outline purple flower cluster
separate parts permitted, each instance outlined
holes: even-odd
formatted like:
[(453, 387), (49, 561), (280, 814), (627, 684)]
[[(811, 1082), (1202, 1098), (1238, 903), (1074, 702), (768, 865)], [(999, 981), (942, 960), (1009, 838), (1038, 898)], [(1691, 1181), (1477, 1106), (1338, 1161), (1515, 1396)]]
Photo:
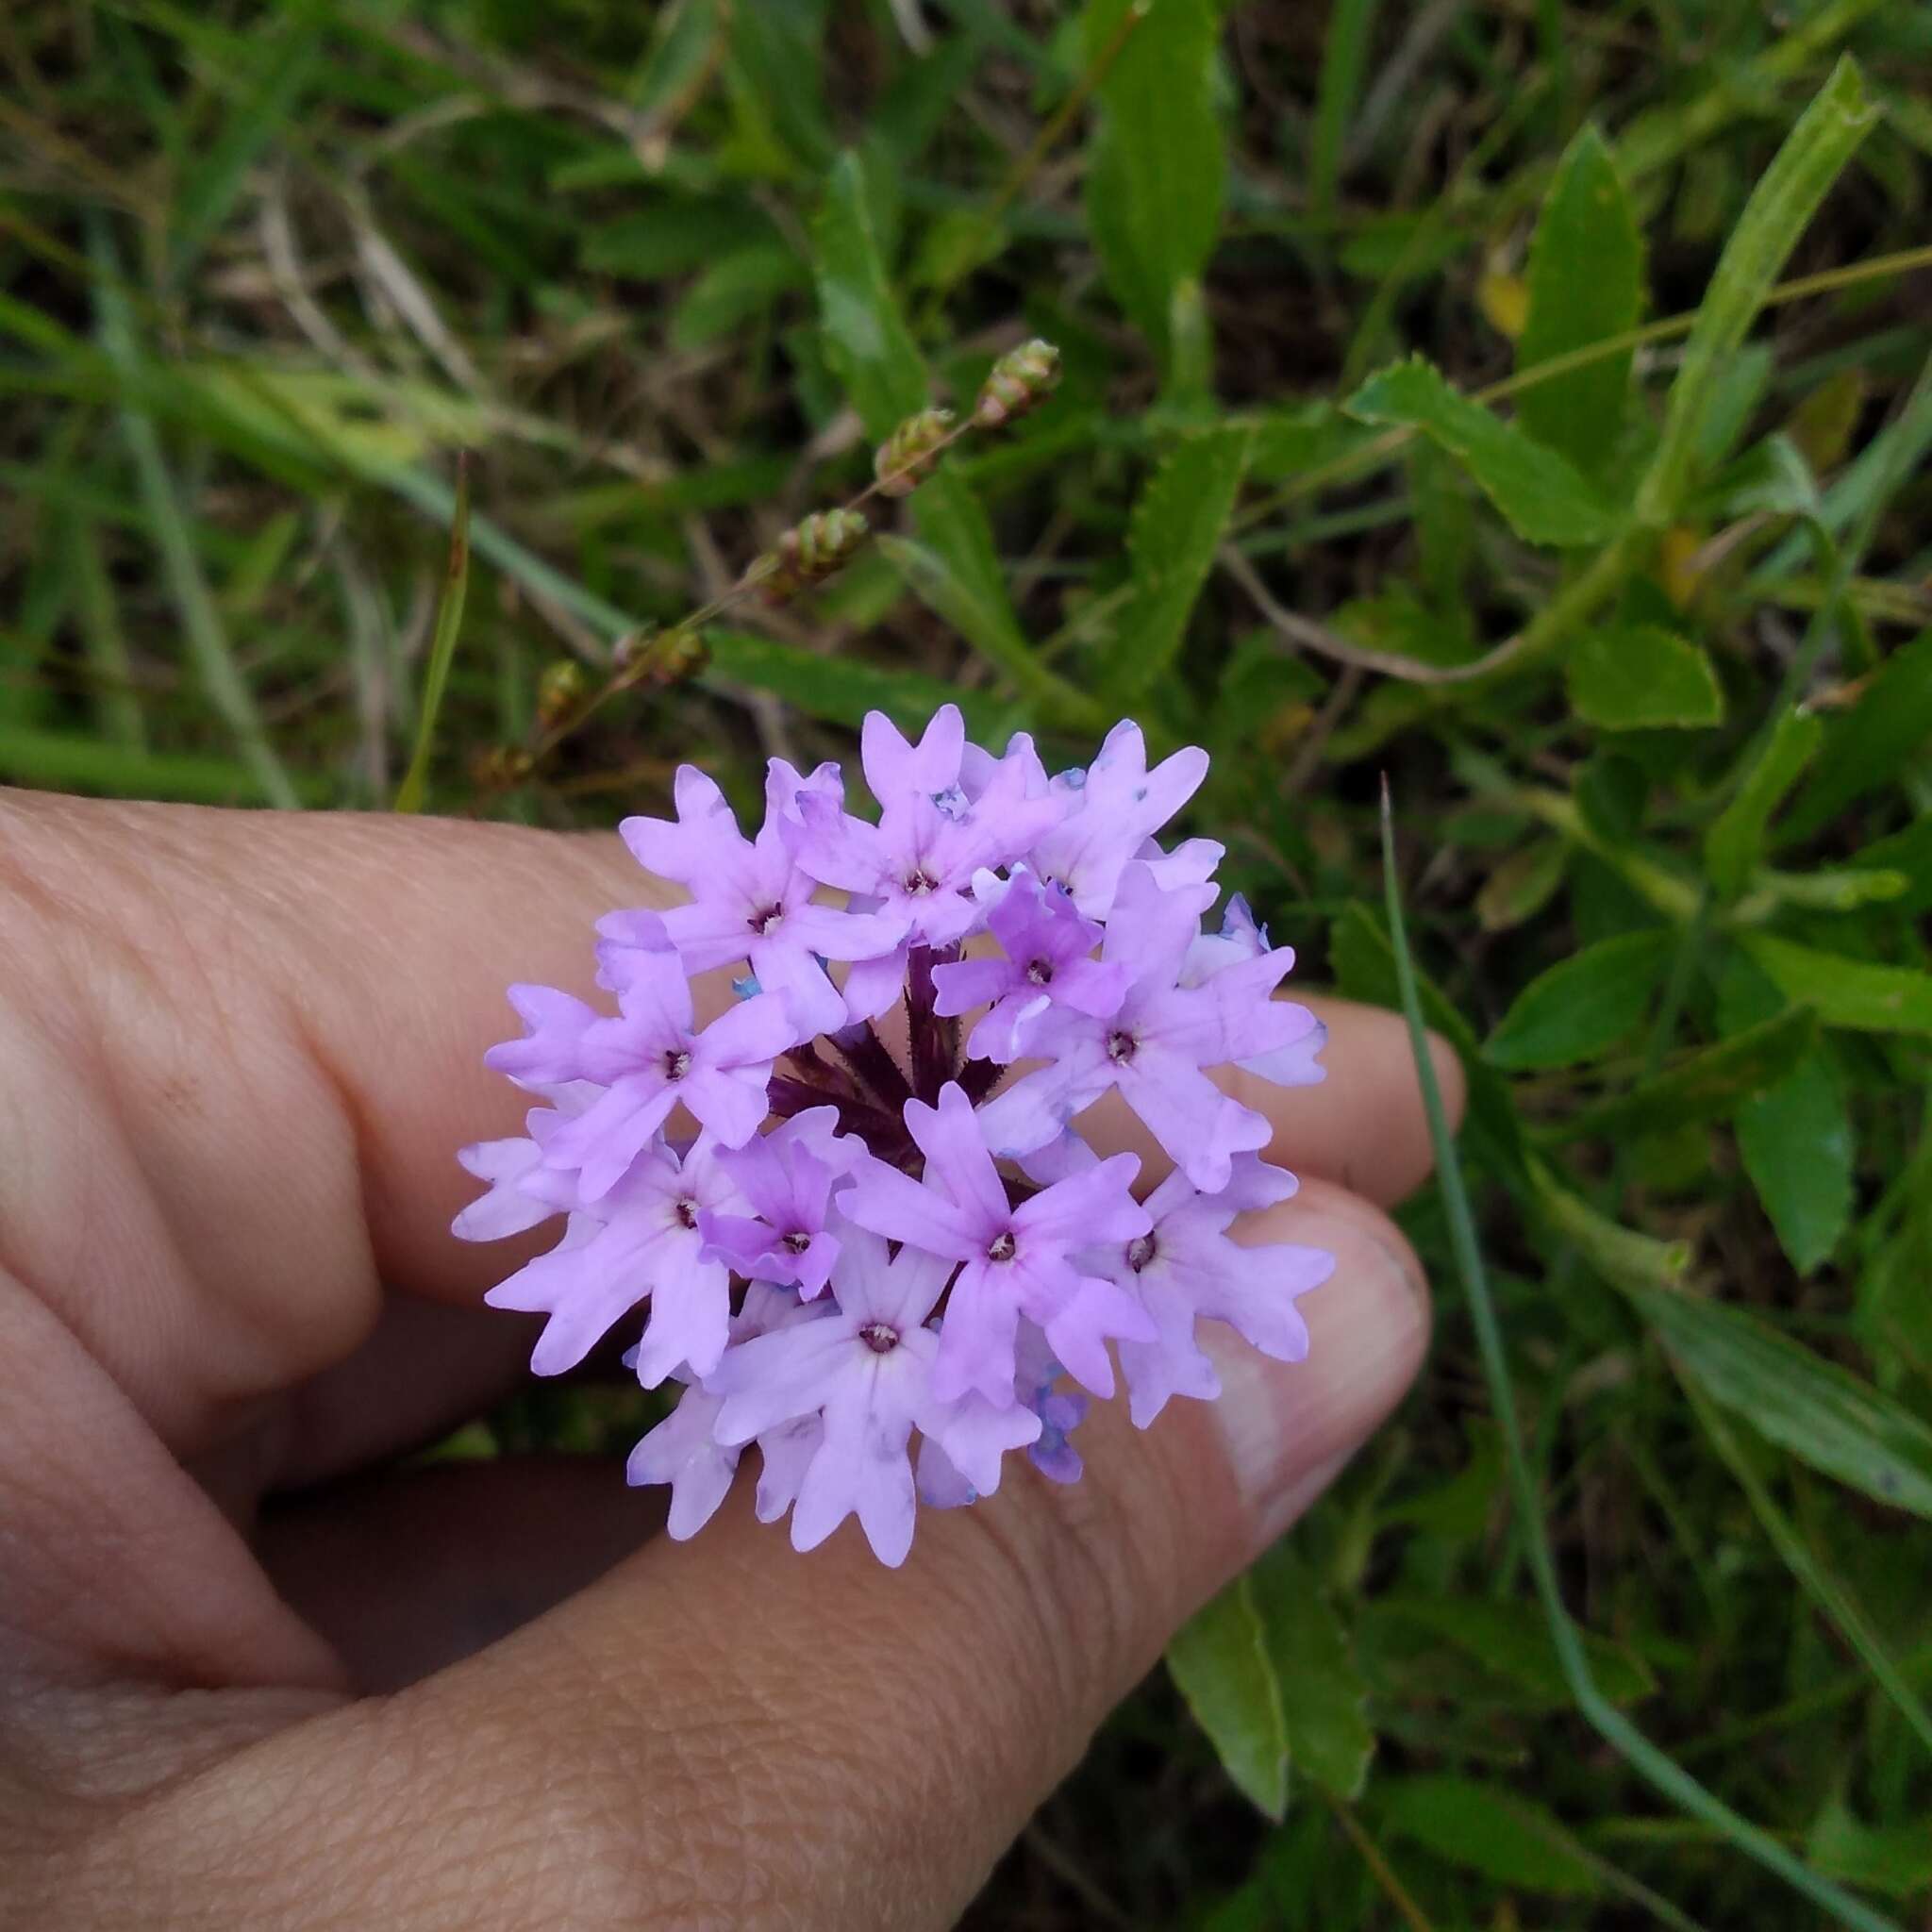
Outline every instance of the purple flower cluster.
[[(688, 1537), (716, 1510), (746, 1444), (759, 1445), (758, 1516), (791, 1514), (793, 1544), (808, 1550), (855, 1513), (878, 1557), (896, 1566), (910, 1547), (917, 1500), (945, 1507), (993, 1491), (1010, 1449), (1063, 1482), (1082, 1469), (1070, 1439), (1091, 1395), (1112, 1395), (1116, 1348), (1135, 1424), (1146, 1427), (1174, 1393), (1212, 1399), (1220, 1385), (1196, 1335), (1202, 1318), (1224, 1322), (1269, 1356), (1301, 1359), (1307, 1336), (1294, 1301), (1332, 1270), (1324, 1250), (1231, 1239), (1235, 1216), (1291, 1195), (1293, 1176), (1261, 1160), (1269, 1124), (1208, 1077), (1229, 1064), (1283, 1086), (1319, 1081), (1323, 1028), (1307, 1008), (1272, 996), (1292, 963), (1234, 898), (1217, 932), (1202, 931), (1222, 847), (1199, 839), (1165, 848), (1156, 837), (1203, 782), (1207, 755), (1188, 748), (1149, 768), (1140, 727), (1118, 724), (1090, 767), (1051, 776), (1024, 734), (1000, 758), (966, 741), (959, 711), (948, 705), (911, 743), (880, 713), (865, 721), (861, 761), (877, 819), (848, 812), (840, 770), (771, 763), (763, 827), (747, 841), (718, 786), (691, 766), (676, 774), (675, 821), (633, 817), (621, 829), (639, 863), (689, 894), (670, 912), (617, 911), (599, 923), (599, 983), (615, 997), (614, 1016), (547, 987), (511, 988), (525, 1035), (491, 1049), (487, 1062), (539, 1097), (525, 1137), (465, 1149), (463, 1164), (490, 1189), (457, 1219), (459, 1236), (493, 1240), (564, 1215), (562, 1239), (489, 1293), (492, 1306), (546, 1314), (532, 1367), (546, 1375), (572, 1368), (629, 1311), (649, 1303), (631, 1362), (643, 1385), (684, 1384), (678, 1407), (636, 1446), (629, 1479), (672, 1486), (671, 1534)], [(1174, 1166), (1144, 1200), (1135, 1197), (1138, 1156), (1099, 1157), (1078, 1130), (1087, 1108), (1115, 1091)], [(702, 1024), (692, 977), (731, 968), (733, 999)]]

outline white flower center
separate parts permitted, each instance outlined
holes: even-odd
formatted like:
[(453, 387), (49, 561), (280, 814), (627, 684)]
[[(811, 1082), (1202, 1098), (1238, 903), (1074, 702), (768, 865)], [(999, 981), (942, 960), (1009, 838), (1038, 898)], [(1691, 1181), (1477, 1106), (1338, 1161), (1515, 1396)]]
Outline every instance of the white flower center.
[(689, 1051), (681, 1048), (666, 1049), (663, 1058), (663, 1067), (666, 1080), (675, 1082), (687, 1076), (691, 1070), (692, 1058)]
[(1016, 1252), (1017, 1244), (1013, 1234), (1008, 1230), (1002, 1230), (990, 1242), (986, 1251), (988, 1260), (997, 1263), (1006, 1263), (1012, 1259)]
[(1130, 1268), (1137, 1273), (1141, 1272), (1155, 1257), (1158, 1251), (1155, 1241), (1151, 1235), (1136, 1237), (1128, 1243), (1125, 1253), (1125, 1257)]
[(864, 1324), (858, 1331), (858, 1337), (872, 1353), (882, 1356), (890, 1353), (898, 1346), (901, 1339), (898, 1330), (889, 1324), (880, 1320)]

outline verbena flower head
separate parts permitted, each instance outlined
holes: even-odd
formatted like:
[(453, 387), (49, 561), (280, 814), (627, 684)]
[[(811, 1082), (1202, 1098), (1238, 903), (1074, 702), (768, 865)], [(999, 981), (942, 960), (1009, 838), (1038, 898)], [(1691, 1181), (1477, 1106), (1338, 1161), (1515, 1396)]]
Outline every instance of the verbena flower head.
[[(1209, 1076), (1226, 1066), (1287, 1086), (1320, 1080), (1323, 1029), (1308, 1009), (1274, 996), (1291, 964), (1237, 897), (1207, 932), (1219, 845), (1158, 840), (1207, 774), (1205, 754), (1184, 749), (1150, 766), (1139, 726), (1117, 725), (1091, 768), (1051, 775), (1024, 734), (999, 757), (966, 741), (960, 712), (943, 707), (914, 743), (879, 713), (866, 720), (860, 759), (877, 818), (849, 811), (841, 773), (771, 763), (763, 826), (747, 839), (717, 785), (690, 766), (676, 774), (674, 820), (632, 818), (621, 829), (641, 863), (689, 895), (669, 912), (616, 911), (599, 924), (599, 983), (615, 997), (614, 1014), (546, 987), (510, 989), (526, 1031), (487, 1059), (539, 1099), (522, 1138), (481, 1143), (461, 1158), (489, 1190), (457, 1218), (460, 1237), (495, 1240), (564, 1216), (559, 1242), (490, 1291), (492, 1305), (547, 1315), (531, 1366), (555, 1374), (643, 1309), (628, 1361), (646, 1387), (681, 1383), (679, 1406), (636, 1446), (629, 1479), (672, 1487), (671, 1534), (691, 1536), (719, 1507), (746, 1445), (759, 1448), (758, 1517), (791, 1515), (794, 1545), (810, 1549), (854, 1514), (880, 1559), (897, 1565), (910, 1548), (917, 1507), (970, 1504), (996, 1489), (1007, 1452), (1022, 1449), (1053, 1480), (1077, 1480), (1082, 1461), (1070, 1440), (1091, 1396), (1112, 1395), (1117, 1357), (1134, 1423), (1146, 1427), (1173, 1396), (1219, 1394), (1198, 1324), (1221, 1321), (1270, 1356), (1298, 1361), (1308, 1341), (1294, 1301), (1333, 1269), (1324, 1250), (1238, 1241), (1235, 1218), (1292, 1194), (1294, 1178), (1260, 1158), (1270, 1127)], [(1086, 1108), (1116, 1091), (1174, 1165), (1150, 1191), (1132, 1154), (1100, 1158), (1080, 1132)]]

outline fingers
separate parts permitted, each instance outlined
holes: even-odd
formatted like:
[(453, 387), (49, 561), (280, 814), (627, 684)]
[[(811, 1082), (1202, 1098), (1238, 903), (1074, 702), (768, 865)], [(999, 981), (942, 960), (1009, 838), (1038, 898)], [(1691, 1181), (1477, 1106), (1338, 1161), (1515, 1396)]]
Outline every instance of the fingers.
[[(1338, 1254), (1336, 1275), (1304, 1302), (1313, 1340), (1307, 1362), (1287, 1367), (1229, 1348), (1220, 1404), (1177, 1403), (1144, 1433), (1109, 1407), (1082, 1428), (1087, 1479), (1063, 1489), (1013, 1466), (996, 1494), (963, 1511), (924, 1513), (911, 1559), (898, 1572), (879, 1568), (850, 1524), (808, 1557), (752, 1518), (744, 1477), (719, 1518), (690, 1544), (654, 1543), (573, 1600), (484, 1653), (384, 1702), (337, 1713), (258, 1747), (228, 1770), (270, 1831), (235, 1838), (194, 1870), (208, 1807), (235, 1802), (232, 1786), (175, 1791), (148, 1809), (124, 1857), (158, 1859), (219, 1919), (223, 1903), (266, 1882), (297, 1898), (324, 1866), (343, 1918), (394, 1926), (658, 1924), (910, 1928), (949, 1924), (1025, 1817), (1077, 1757), (1097, 1722), (1153, 1662), (1180, 1620), (1292, 1521), (1401, 1395), (1425, 1341), (1426, 1307), (1411, 1256), (1377, 1209), (1314, 1181), (1294, 1200), (1256, 1219), (1253, 1239), (1321, 1242)], [(349, 1869), (341, 1850), (375, 1845)]]
[(631, 1491), (609, 1459), (555, 1457), (450, 1464), (374, 1478), (274, 1507), (265, 1513), (255, 1540), (256, 1553), (287, 1603), (331, 1643), (360, 1692), (382, 1692), (418, 1680), (491, 1644), (583, 1589), (662, 1527), (663, 1492)]
[[(508, 826), (345, 815), (249, 814), (9, 795), (0, 797), (0, 942), (33, 984), (14, 987), (40, 1040), (68, 1041), (112, 1114), (112, 1136), (68, 1177), (16, 1202), (4, 1181), (46, 1161), (42, 1143), (0, 1144), (0, 1205), (31, 1277), (174, 1448), (199, 1453), (221, 1436), (236, 1408), (337, 1362), (370, 1332), (385, 1283), (467, 1304), (554, 1238), (552, 1229), (482, 1248), (451, 1239), (448, 1222), (475, 1188), (453, 1159), (464, 1142), (518, 1131), (525, 1098), (480, 1065), (483, 1049), (514, 1027), (503, 989), (523, 979), (594, 993), (591, 925), (608, 908), (665, 898), (612, 836), (564, 837)], [(1242, 1088), (1277, 1124), (1274, 1156), (1303, 1174), (1346, 1179), (1374, 1200), (1396, 1199), (1427, 1165), (1401, 1021), (1342, 1002), (1324, 1002), (1329, 1078), (1315, 1089)], [(85, 1279), (61, 1267), (78, 1226), (91, 1236)], [(105, 1301), (92, 1288), (100, 1280), (153, 1282), (152, 1291)], [(100, 1175), (115, 1212), (89, 1206)], [(425, 1382), (443, 1374), (434, 1350), (421, 1364)], [(1134, 1145), (1139, 1126), (1124, 1119), (1110, 1132)], [(137, 1209), (143, 1175), (156, 1182), (152, 1205)], [(1443, 1059), (1452, 1102), (1461, 1083)]]

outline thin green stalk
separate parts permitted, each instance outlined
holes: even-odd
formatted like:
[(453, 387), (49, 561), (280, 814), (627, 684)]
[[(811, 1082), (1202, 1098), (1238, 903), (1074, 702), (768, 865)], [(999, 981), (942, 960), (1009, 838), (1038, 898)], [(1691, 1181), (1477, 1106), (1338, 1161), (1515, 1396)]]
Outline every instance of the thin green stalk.
[(1600, 1691), (1565, 1604), (1523, 1442), (1508, 1363), (1427, 1041), (1396, 878), (1391, 811), (1386, 778), (1381, 805), (1385, 901), (1398, 983), (1433, 1146), (1453, 1252), (1468, 1301), (1493, 1408), (1503, 1436), (1514, 1506), (1528, 1529), (1530, 1566), (1561, 1670), (1578, 1713), (1659, 1792), (1826, 1911), (1835, 1922), (1866, 1932), (1902, 1932), (1897, 1924), (1807, 1866), (1771, 1834), (1741, 1817), (1642, 1735)]
[[(238, 665), (208, 585), (152, 419), (131, 400), (125, 402), (121, 416), (124, 438), (132, 457), (142, 501), (158, 547), (192, 659), (209, 698), (234, 737), (239, 754), (270, 805), (295, 809), (300, 802), (295, 786), (271, 744), (252, 693)], [(105, 224), (95, 221), (92, 233), (92, 256), (101, 272), (95, 285), (99, 338), (104, 352), (122, 379), (125, 395), (133, 397), (139, 364), (128, 315)]]

